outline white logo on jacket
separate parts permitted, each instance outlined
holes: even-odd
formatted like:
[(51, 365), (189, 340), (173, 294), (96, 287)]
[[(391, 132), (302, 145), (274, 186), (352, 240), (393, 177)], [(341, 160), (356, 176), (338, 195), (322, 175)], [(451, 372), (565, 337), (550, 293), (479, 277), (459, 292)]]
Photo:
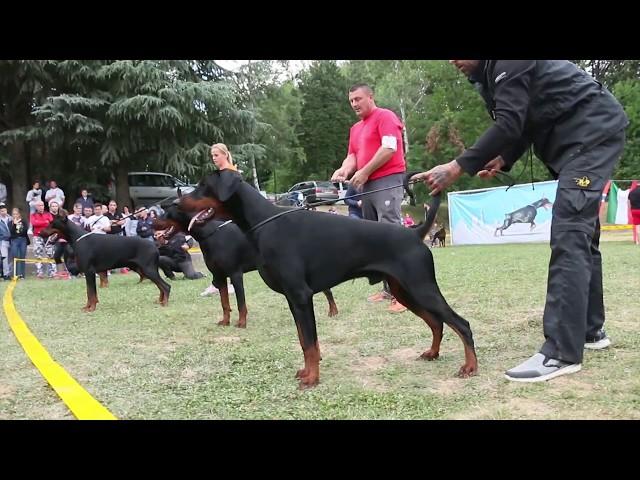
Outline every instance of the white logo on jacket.
[(495, 84), (499, 83), (501, 80), (507, 76), (507, 73), (505, 72), (503, 72), (497, 76), (495, 80)]

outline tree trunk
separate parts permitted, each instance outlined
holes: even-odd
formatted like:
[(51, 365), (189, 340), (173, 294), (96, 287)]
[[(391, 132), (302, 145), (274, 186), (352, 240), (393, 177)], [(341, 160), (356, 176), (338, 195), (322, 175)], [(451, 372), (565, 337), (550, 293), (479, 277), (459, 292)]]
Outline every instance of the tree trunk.
[(254, 185), (257, 190), (260, 191), (260, 188), (258, 180), (256, 165), (255, 160), (255, 158), (252, 154), (251, 159), (251, 166), (252, 174), (254, 182)]
[(404, 105), (402, 98), (400, 98), (400, 108), (401, 118), (403, 125), (403, 130), (402, 128), (403, 133), (404, 143), (404, 149), (405, 159), (408, 154), (410, 146), (407, 131), (406, 119), (406, 115)]
[[(255, 155), (251, 154), (250, 164), (255, 188), (260, 192), (260, 188), (258, 179), (255, 159)], [(250, 103), (250, 108), (254, 113), (256, 109), (252, 89), (252, 78), (249, 78), (247, 83), (248, 87)], [(250, 134), (250, 142), (255, 143), (256, 138), (255, 131)], [(248, 60), (248, 67), (247, 69), (248, 75), (252, 75), (251, 64), (251, 60)]]
[(29, 211), (26, 207), (26, 193), (31, 187), (28, 180), (27, 173), (27, 161), (25, 153), (25, 146), (23, 141), (17, 141), (10, 146), (10, 163), (9, 172), (11, 179), (12, 187), (8, 194), (8, 205), (18, 207), (22, 210), (23, 216), (28, 215)]
[[(407, 131), (406, 112), (402, 95), (400, 95), (399, 100), (400, 106), (401, 120), (403, 124), (404, 151), (405, 159), (408, 154), (410, 146)], [(394, 63), (394, 69), (396, 77), (400, 80), (399, 67), (399, 62), (396, 60)]]
[(116, 171), (116, 201), (120, 209), (126, 205), (129, 206), (130, 212), (133, 212), (137, 205), (131, 205), (131, 199), (129, 195), (128, 170), (126, 162), (121, 161), (117, 164)]

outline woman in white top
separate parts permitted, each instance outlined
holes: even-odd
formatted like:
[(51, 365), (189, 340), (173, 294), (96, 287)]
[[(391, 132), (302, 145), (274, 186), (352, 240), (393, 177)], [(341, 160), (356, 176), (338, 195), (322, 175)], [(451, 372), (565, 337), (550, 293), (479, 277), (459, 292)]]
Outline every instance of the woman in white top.
[(26, 201), (28, 205), (30, 214), (34, 213), (36, 210), (35, 206), (37, 202), (42, 201), (42, 191), (39, 181), (35, 181), (32, 186), (32, 189), (28, 191), (26, 197)]

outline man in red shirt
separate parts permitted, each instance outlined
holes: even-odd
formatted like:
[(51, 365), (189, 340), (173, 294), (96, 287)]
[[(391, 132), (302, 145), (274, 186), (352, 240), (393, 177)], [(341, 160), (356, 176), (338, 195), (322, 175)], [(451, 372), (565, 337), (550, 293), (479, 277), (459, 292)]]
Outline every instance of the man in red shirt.
[[(40, 237), (39, 233), (53, 221), (53, 216), (48, 212), (44, 212), (44, 203), (40, 200), (35, 203), (36, 211), (30, 215), (30, 223), (33, 229), (34, 251), (34, 256), (37, 258), (54, 258), (53, 245), (50, 245), (45, 251), (45, 244), (46, 240)], [(43, 278), (42, 263), (36, 263), (37, 278)], [(53, 277), (56, 272), (56, 268), (55, 263), (49, 263), (49, 277)]]
[[(358, 190), (364, 193), (387, 187), (398, 186), (395, 188), (362, 196), (362, 211), (364, 219), (402, 225), (401, 204), (403, 197), (403, 175), (406, 170), (402, 137), (403, 124), (391, 110), (376, 107), (373, 91), (369, 85), (360, 83), (351, 87), (349, 91), (349, 100), (352, 108), (360, 119), (350, 130), (348, 154), (341, 167), (334, 172), (331, 181), (344, 181), (351, 176), (351, 184)], [(396, 313), (406, 312), (406, 308), (391, 296), (387, 283), (384, 282), (384, 290), (368, 298), (369, 302), (380, 302), (391, 298), (390, 311)]]

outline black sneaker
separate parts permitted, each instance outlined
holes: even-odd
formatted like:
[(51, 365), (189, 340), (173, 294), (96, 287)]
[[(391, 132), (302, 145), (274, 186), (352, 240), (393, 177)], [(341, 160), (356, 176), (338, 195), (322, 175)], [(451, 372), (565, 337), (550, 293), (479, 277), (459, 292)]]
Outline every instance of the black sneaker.
[(607, 348), (611, 345), (611, 341), (604, 330), (605, 329), (601, 329), (593, 336), (588, 336), (585, 341), (584, 348), (594, 350), (599, 350)]

